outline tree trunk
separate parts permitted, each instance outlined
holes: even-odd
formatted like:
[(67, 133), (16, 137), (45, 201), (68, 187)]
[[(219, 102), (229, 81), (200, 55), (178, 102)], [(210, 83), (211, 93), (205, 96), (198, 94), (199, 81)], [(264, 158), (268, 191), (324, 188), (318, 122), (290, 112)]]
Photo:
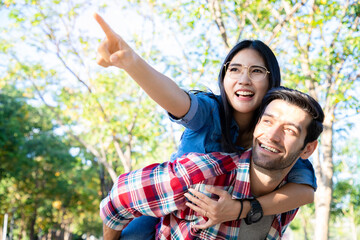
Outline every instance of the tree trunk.
[(304, 240), (308, 240), (308, 236), (307, 229), (308, 221), (306, 220), (308, 220), (306, 216), (304, 216), (304, 212), (303, 214), (301, 211), (300, 216), (301, 221), (304, 234)]
[(354, 205), (351, 204), (350, 207), (350, 222), (352, 234), (352, 238), (353, 240), (357, 240), (357, 229), (356, 220), (356, 216), (354, 212)]
[(321, 147), (323, 155), (323, 159), (318, 159), (315, 165), (316, 171), (317, 180), (318, 188), (315, 195), (315, 211), (316, 223), (315, 234), (314, 239), (321, 240), (328, 240), (329, 228), (330, 206), (332, 199), (332, 181), (333, 173), (332, 150), (332, 140), (333, 134), (332, 130), (333, 122), (333, 112), (325, 112), (324, 130), (321, 136)]
[(30, 240), (36, 240), (37, 237), (35, 233), (35, 226), (37, 215), (37, 211), (36, 207), (35, 207), (33, 216), (31, 217), (29, 229), (30, 229)]

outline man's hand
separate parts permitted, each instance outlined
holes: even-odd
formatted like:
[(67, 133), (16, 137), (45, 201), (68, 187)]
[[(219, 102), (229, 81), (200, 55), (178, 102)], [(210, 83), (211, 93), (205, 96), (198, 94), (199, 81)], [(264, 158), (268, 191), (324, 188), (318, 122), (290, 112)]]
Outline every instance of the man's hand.
[(205, 224), (192, 226), (195, 228), (200, 229), (205, 229), (219, 223), (236, 220), (240, 211), (241, 205), (239, 201), (233, 200), (228, 192), (218, 188), (210, 186), (206, 186), (206, 190), (211, 193), (219, 196), (219, 200), (214, 200), (194, 189), (188, 189), (194, 196), (188, 193), (184, 194), (192, 203), (187, 202), (186, 204), (187, 206), (203, 216), (208, 218), (208, 220)]
[(121, 231), (117, 231), (112, 229), (108, 227), (104, 224), (103, 225), (103, 236), (104, 240), (117, 240), (119, 239), (121, 235)]
[(137, 55), (130, 47), (121, 37), (121, 36), (114, 32), (112, 29), (105, 21), (101, 16), (96, 13), (95, 12), (94, 17), (104, 32), (106, 36), (104, 40), (100, 44), (98, 48), (97, 61), (98, 64), (104, 67), (115, 66), (124, 69), (131, 64), (135, 62)]

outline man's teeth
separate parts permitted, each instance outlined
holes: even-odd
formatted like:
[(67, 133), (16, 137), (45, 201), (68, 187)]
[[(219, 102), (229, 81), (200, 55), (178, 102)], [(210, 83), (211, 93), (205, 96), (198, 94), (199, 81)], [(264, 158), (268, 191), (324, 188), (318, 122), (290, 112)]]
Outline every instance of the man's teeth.
[(260, 145), (260, 146), (265, 149), (275, 153), (278, 153), (279, 151), (271, 147), (267, 146), (263, 144)]

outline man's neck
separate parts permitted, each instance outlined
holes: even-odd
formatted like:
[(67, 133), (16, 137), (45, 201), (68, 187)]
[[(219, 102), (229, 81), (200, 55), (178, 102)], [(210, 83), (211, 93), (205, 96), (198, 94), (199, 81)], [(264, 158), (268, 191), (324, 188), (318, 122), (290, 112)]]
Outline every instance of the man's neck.
[(284, 179), (285, 175), (278, 171), (270, 171), (257, 168), (251, 161), (250, 168), (250, 179), (251, 193), (256, 196), (258, 197), (269, 193), (275, 190), (276, 188), (281, 182)]

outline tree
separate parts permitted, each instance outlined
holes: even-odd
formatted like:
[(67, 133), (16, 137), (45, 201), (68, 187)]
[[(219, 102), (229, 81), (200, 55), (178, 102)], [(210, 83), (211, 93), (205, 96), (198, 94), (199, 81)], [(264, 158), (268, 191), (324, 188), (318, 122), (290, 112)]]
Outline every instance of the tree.
[(332, 200), (333, 154), (333, 145), (334, 123), (338, 120), (336, 116), (344, 117), (344, 111), (356, 110), (359, 106), (358, 100), (352, 92), (353, 87), (358, 86), (360, 72), (356, 70), (359, 63), (359, 48), (360, 44), (359, 31), (359, 5), (354, 2), (346, 1), (345, 4), (335, 1), (328, 2), (324, 1), (310, 1), (306, 6), (288, 25), (288, 34), (287, 38), (293, 41), (293, 48), (289, 50), (282, 49), (286, 53), (292, 51), (296, 53), (291, 62), (292, 66), (288, 68), (286, 74), (289, 84), (310, 93), (313, 97), (321, 102), (325, 113), (324, 131), (321, 136), (321, 143), (319, 153), (313, 157), (318, 182), (318, 188), (315, 196), (316, 224), (315, 239), (328, 239), (330, 206)]
[[(159, 146), (154, 140), (158, 137), (165, 138), (162, 122), (163, 115), (159, 114), (155, 104), (144, 95), (128, 76), (123, 73), (111, 74), (97, 67), (94, 59), (95, 53), (93, 46), (97, 46), (99, 38), (92, 37), (82, 30), (78, 22), (82, 15), (85, 14), (88, 6), (85, 2), (81, 3), (53, 1), (46, 1), (32, 2), (24, 1), (20, 3), (13, 3), (8, 6), (9, 15), (13, 22), (11, 27), (6, 28), (10, 35), (15, 33), (21, 42), (25, 42), (30, 51), (37, 51), (41, 57), (34, 59), (18, 51), (16, 43), (11, 44), (12, 48), (7, 49), (6, 53), (10, 56), (8, 72), (3, 81), (25, 87), (28, 97), (42, 101), (52, 112), (54, 118), (64, 131), (94, 155), (96, 160), (103, 164), (112, 181), (114, 181), (119, 173), (131, 170), (139, 157), (155, 161), (161, 156), (162, 160), (169, 155), (173, 145), (165, 146), (162, 149), (169, 149), (166, 156), (154, 153)], [(25, 30), (32, 27), (31, 33)], [(45, 63), (41, 58), (50, 60)], [(100, 69), (105, 73), (99, 74)], [(156, 58), (156, 53), (151, 55)], [(133, 146), (143, 146), (142, 148)]]
[[(21, 238), (36, 239), (38, 231), (45, 233), (52, 229), (65, 230), (71, 226), (76, 227), (81, 224), (73, 224), (72, 220), (81, 217), (82, 213), (86, 208), (87, 218), (98, 218), (99, 192), (93, 189), (99, 189), (99, 180), (96, 180), (97, 172), (83, 163), (84, 158), (80, 159), (70, 154), (70, 146), (66, 138), (53, 134), (57, 126), (51, 123), (51, 114), (44, 114), (45, 109), (33, 107), (26, 103), (21, 93), (4, 87), (0, 93), (0, 127), (1, 134), (0, 141), (1, 177), (0, 192), (1, 198), (0, 213), (9, 213), (12, 220), (12, 235)], [(102, 230), (98, 228), (97, 232), (93, 231), (92, 233), (98, 235)], [(84, 228), (82, 230), (92, 232), (90, 228)], [(101, 226), (100, 219), (94, 222)]]
[[(334, 158), (335, 167), (333, 201), (331, 207), (331, 220), (336, 223), (346, 222), (350, 222), (350, 229), (346, 228), (343, 233), (355, 240), (358, 238), (357, 227), (360, 222), (360, 207), (359, 203), (360, 191), (360, 181), (358, 177), (358, 173), (360, 165), (358, 161), (360, 155), (360, 151), (358, 148), (360, 140), (357, 138), (344, 139), (342, 143), (335, 145)], [(345, 131), (347, 136), (349, 133)]]

